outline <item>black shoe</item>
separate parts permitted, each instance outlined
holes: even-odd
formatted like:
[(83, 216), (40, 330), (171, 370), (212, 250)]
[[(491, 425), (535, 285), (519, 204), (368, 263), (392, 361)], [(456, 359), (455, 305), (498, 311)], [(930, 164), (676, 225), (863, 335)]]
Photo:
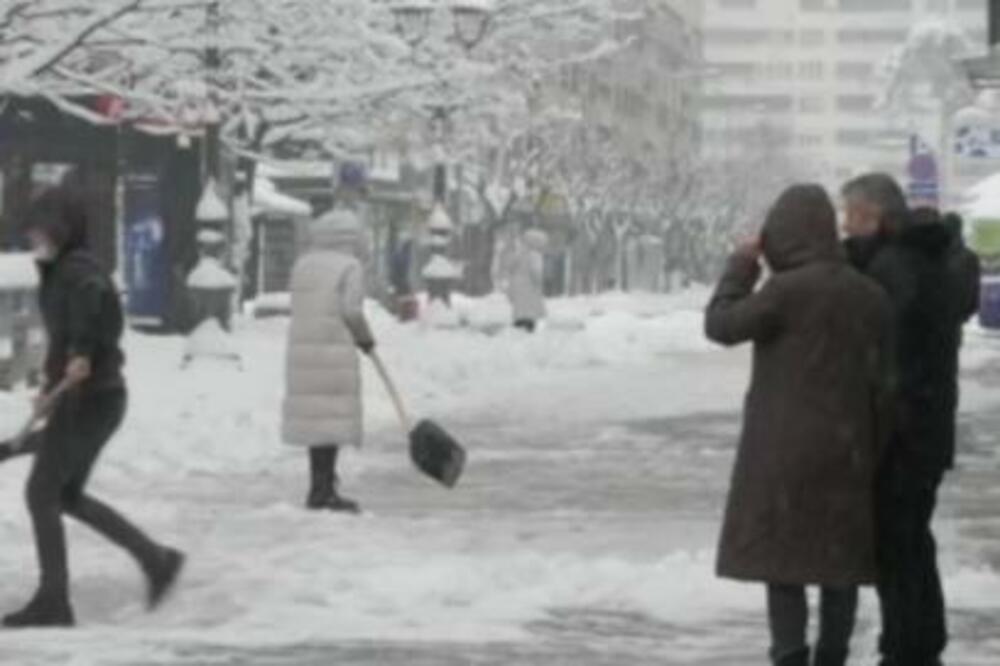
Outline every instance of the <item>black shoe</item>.
[(797, 651), (785, 654), (781, 656), (774, 656), (773, 659), (775, 666), (809, 666), (810, 652), (809, 648), (804, 648)]
[(68, 601), (64, 599), (51, 599), (37, 594), (34, 599), (22, 610), (4, 617), (3, 626), (9, 628), (73, 627), (75, 623), (74, 613)]
[(172, 548), (165, 548), (161, 555), (160, 560), (154, 568), (147, 572), (149, 585), (147, 607), (149, 611), (156, 610), (166, 599), (174, 589), (184, 567), (186, 558), (184, 554)]
[(840, 650), (821, 649), (817, 649), (814, 659), (814, 666), (846, 666), (848, 658), (848, 650), (844, 649)]
[(326, 510), (343, 513), (357, 514), (361, 513), (360, 507), (358, 503), (352, 500), (342, 497), (335, 491), (327, 491), (322, 493), (315, 492), (311, 492), (307, 500), (306, 506), (311, 510)]

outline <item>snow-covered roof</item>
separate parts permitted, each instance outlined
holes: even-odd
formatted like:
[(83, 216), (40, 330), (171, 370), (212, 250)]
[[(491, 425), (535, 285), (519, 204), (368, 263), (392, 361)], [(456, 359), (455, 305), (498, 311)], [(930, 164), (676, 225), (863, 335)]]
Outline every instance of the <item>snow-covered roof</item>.
[(1000, 196), (1000, 171), (982, 180), (964, 191), (963, 198), (973, 203), (980, 198), (994, 196)]
[(255, 179), (253, 197), (254, 214), (272, 213), (297, 217), (312, 217), (312, 208), (308, 203), (301, 200), (280, 192), (274, 182), (265, 176), (258, 175)]
[(967, 216), (973, 220), (994, 219), (1000, 219), (1000, 193), (995, 193), (990, 195), (981, 197), (966, 206), (963, 211)]
[(313, 160), (275, 160), (258, 163), (257, 176), (271, 179), (283, 178), (327, 179), (332, 182), (333, 174), (333, 168), (330, 162)]
[(21, 253), (0, 253), (0, 291), (6, 291), (28, 289), (34, 289), (38, 283), (38, 274), (35, 262), (31, 254)]

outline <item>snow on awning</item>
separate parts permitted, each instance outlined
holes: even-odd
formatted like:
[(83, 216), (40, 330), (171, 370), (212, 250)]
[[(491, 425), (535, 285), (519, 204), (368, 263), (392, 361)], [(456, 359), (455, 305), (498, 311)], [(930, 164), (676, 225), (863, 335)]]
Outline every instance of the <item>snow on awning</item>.
[(985, 198), (1000, 198), (1000, 173), (996, 173), (986, 178), (965, 190), (963, 198), (972, 202)]
[(310, 204), (298, 199), (280, 192), (275, 184), (267, 177), (258, 175), (255, 179), (253, 193), (253, 215), (270, 214), (285, 215), (293, 217), (312, 217), (312, 211)]

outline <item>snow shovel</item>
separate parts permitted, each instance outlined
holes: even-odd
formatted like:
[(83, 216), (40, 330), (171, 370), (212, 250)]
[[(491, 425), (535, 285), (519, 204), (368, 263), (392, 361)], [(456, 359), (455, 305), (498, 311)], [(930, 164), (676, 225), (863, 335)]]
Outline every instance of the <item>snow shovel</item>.
[(391, 398), (402, 425), (409, 438), (411, 459), (416, 467), (425, 474), (448, 488), (454, 488), (463, 472), (467, 457), (465, 450), (442, 427), (430, 420), (421, 420), (414, 428), (397, 389), (380, 357), (373, 351), (370, 357)]
[(36, 428), (48, 415), (55, 403), (71, 388), (71, 384), (65, 379), (48, 396), (48, 409), (39, 410), (33, 409), (29, 418), (15, 437), (0, 444), (0, 462), (17, 456), (36, 453), (41, 443), (35, 435)]

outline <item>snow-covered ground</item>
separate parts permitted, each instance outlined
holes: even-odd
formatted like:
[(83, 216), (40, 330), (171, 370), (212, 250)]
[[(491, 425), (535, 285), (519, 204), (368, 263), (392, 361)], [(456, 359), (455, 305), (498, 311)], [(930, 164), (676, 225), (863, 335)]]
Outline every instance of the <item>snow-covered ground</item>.
[[(402, 435), (373, 372), (366, 375), (368, 446), (345, 460), (344, 491), (362, 501), (367, 513), (358, 519), (302, 511), (306, 466), (303, 453), (281, 446), (278, 435), (285, 322), (279, 319), (241, 322), (236, 341), (243, 363), (205, 359), (182, 370), (183, 340), (134, 335), (129, 340), (132, 411), (127, 427), (108, 449), (91, 490), (118, 505), (158, 537), (187, 549), (192, 562), (177, 596), (155, 616), (141, 611), (141, 577), (124, 556), (78, 525), (70, 528), (74, 591), (81, 627), (74, 631), (0, 635), (0, 662), (15, 664), (137, 665), (142, 664), (672, 664), (725, 665), (765, 663), (761, 589), (717, 580), (713, 575), (713, 552), (747, 374), (747, 352), (714, 349), (701, 336), (702, 290), (671, 296), (611, 296), (554, 302), (551, 324), (535, 337), (509, 330), (502, 300), (456, 303), (456, 313), (405, 327), (373, 310), (381, 351), (416, 413), (435, 417), (464, 442), (472, 456), (466, 478), (456, 491), (444, 491), (421, 478), (409, 467)], [(954, 666), (1000, 663), (1000, 461), (996, 439), (1000, 418), (1000, 341), (972, 330), (964, 365), (966, 374), (962, 469), (948, 482), (940, 524), (944, 568), (954, 616)], [(31, 593), (35, 569), (28, 522), (21, 497), (27, 460), (0, 467), (0, 608), (14, 608)], [(870, 664), (876, 626), (872, 595), (864, 601), (856, 664)], [(0, 427), (12, 431), (25, 413), (25, 395), (0, 397)]]

